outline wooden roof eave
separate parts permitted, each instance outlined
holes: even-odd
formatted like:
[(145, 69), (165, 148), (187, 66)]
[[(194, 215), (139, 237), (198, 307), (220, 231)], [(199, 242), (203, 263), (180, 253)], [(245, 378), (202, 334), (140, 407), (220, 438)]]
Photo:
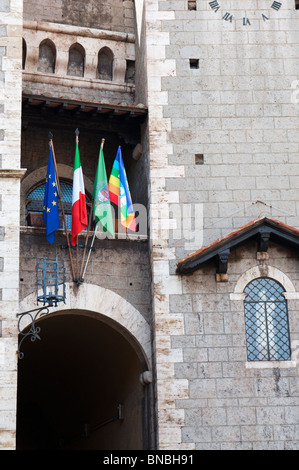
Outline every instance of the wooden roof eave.
[(77, 113), (83, 113), (87, 115), (110, 115), (142, 120), (147, 116), (147, 107), (138, 105), (133, 106), (118, 104), (111, 104), (100, 102), (89, 102), (64, 98), (44, 96), (45, 95), (34, 95), (23, 93), (22, 98), (23, 106), (32, 108), (45, 110), (46, 109), (55, 109), (62, 114), (65, 111)]
[(216, 262), (217, 268), (217, 272), (225, 273), (227, 270), (227, 264), (231, 250), (256, 238), (257, 244), (257, 251), (267, 251), (269, 241), (295, 249), (299, 249), (299, 230), (282, 223), (274, 219), (264, 217), (250, 223), (223, 237), (180, 260), (177, 264), (177, 273), (182, 274), (190, 274), (199, 269), (208, 263)]

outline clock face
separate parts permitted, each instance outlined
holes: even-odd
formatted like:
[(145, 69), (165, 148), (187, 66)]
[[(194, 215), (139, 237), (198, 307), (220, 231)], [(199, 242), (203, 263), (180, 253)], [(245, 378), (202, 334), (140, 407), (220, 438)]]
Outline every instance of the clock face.
[(224, 0), (214, 0), (208, 2), (209, 9), (215, 12), (218, 18), (221, 17), (225, 21), (229, 23), (233, 23), (235, 21), (241, 22), (242, 26), (250, 26), (253, 19), (253, 17), (250, 17), (250, 13), (254, 15), (254, 19), (258, 18), (265, 22), (269, 21), (269, 10), (272, 10), (278, 12), (282, 6), (282, 2), (270, 0), (266, 10), (264, 11), (259, 11), (255, 10), (254, 12), (250, 11), (246, 11), (242, 13), (238, 12), (237, 14), (233, 9), (233, 7), (228, 6), (233, 2), (227, 2)]

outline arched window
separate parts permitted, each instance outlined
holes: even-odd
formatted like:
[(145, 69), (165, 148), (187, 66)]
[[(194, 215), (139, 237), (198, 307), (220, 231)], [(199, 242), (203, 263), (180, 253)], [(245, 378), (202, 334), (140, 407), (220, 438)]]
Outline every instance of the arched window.
[[(27, 210), (27, 221), (28, 225), (35, 226), (42, 226), (44, 225), (42, 217), (43, 211), (43, 205), (45, 190), (45, 183), (42, 183), (31, 191), (29, 193), (27, 197), (29, 201), (26, 208)], [(60, 181), (61, 192), (67, 227), (69, 229), (71, 229), (72, 198), (72, 184), (67, 182)]]
[(37, 70), (44, 73), (54, 73), (55, 71), (56, 55), (56, 48), (53, 42), (47, 39), (40, 44), (39, 48), (39, 52), (38, 65)]
[(99, 51), (98, 57), (98, 61), (97, 78), (104, 80), (112, 80), (113, 78), (113, 54), (112, 52), (109, 48), (105, 47)]
[(71, 46), (69, 52), (69, 58), (68, 62), (67, 75), (82, 77), (84, 76), (85, 51), (85, 50), (80, 44), (76, 43)]
[(247, 352), (248, 361), (281, 361), (290, 359), (290, 350), (289, 329), (287, 307), (287, 302), (283, 294), (285, 290), (278, 282), (270, 278), (257, 278), (252, 281), (245, 287), (244, 292), (246, 295), (244, 303)]

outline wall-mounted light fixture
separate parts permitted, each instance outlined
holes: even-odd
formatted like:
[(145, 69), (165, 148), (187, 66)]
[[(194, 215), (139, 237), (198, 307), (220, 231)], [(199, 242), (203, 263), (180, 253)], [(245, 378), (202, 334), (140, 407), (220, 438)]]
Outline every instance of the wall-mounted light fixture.
[(65, 274), (64, 261), (60, 262), (56, 257), (56, 261), (47, 260), (47, 258), (43, 258), (41, 261), (37, 259), (36, 264), (36, 289), (37, 303), (42, 302), (44, 305), (57, 307), (57, 304), (61, 302), (65, 302)]
[[(29, 311), (17, 314), (18, 320), (18, 326), (19, 334), (22, 335), (22, 339), (20, 340), (17, 353), (20, 360), (24, 357), (24, 353), (20, 351), (21, 344), (28, 336), (33, 343), (37, 339), (41, 339), (39, 335), (41, 328), (35, 324), (38, 317), (49, 313), (49, 307), (57, 307), (59, 303), (64, 302), (65, 304), (65, 273), (64, 262), (59, 262), (56, 256), (56, 261), (47, 260), (47, 258), (43, 258), (42, 260), (36, 260), (36, 292), (37, 304), (42, 303), (43, 305)], [(30, 326), (24, 329), (21, 327), (22, 319), (26, 316), (30, 316)]]

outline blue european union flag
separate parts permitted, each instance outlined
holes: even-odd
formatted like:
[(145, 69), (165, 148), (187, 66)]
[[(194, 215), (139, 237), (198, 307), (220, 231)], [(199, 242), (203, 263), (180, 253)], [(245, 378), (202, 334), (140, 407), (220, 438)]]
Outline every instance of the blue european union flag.
[(47, 171), (45, 191), (43, 211), (43, 219), (46, 224), (46, 237), (49, 242), (52, 243), (55, 241), (55, 232), (60, 226), (59, 218), (58, 197), (59, 199), (55, 170), (53, 158), (52, 147), (51, 145), (49, 155)]

